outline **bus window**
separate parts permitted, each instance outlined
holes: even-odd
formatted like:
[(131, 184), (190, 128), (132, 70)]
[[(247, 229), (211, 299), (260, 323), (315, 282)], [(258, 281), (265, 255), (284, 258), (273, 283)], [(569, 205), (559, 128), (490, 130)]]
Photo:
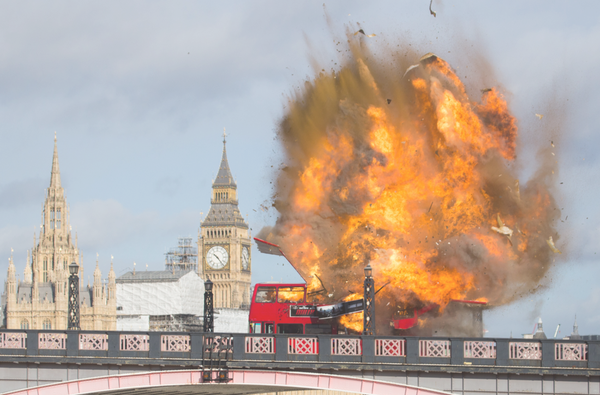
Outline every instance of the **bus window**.
[(316, 324), (306, 324), (305, 334), (332, 334), (332, 326), (330, 325)]
[(271, 303), (275, 302), (275, 295), (276, 291), (275, 287), (259, 287), (256, 293), (255, 302), (258, 303)]
[(304, 287), (280, 287), (278, 290), (278, 303), (302, 303), (304, 300)]
[(277, 327), (277, 333), (298, 334), (302, 334), (303, 332), (303, 325), (301, 324), (278, 324)]
[(250, 326), (250, 333), (265, 333), (269, 334), (274, 333), (274, 323), (251, 323)]

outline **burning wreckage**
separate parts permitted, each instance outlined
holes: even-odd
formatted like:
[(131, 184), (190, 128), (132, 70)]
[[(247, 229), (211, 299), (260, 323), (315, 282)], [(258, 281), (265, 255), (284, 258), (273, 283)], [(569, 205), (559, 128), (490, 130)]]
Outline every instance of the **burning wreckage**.
[[(556, 223), (561, 215), (551, 191), (556, 182), (557, 162), (551, 147), (541, 148), (536, 158), (537, 171), (524, 183), (517, 179), (517, 124), (500, 92), (495, 88), (475, 89), (482, 94), (479, 102), (469, 97), (468, 89), (447, 62), (429, 53), (412, 66), (406, 59), (419, 57), (408, 44), (383, 58), (372, 53), (364, 43), (349, 32), (347, 53), (339, 69), (328, 73), (323, 70), (290, 97), (277, 135), (285, 157), (274, 184), (273, 207), (278, 213), (276, 225), (262, 229), (256, 240), (261, 251), (285, 256), (306, 282), (304, 304), (317, 306), (334, 305), (338, 325), (358, 333), (362, 330), (362, 313), (343, 314), (343, 303), (362, 300), (363, 266), (372, 265), (377, 289), (383, 285), (375, 299), (378, 333), (467, 336), (482, 336), (482, 309), (508, 304), (543, 287), (550, 281), (547, 274), (559, 253)], [(469, 73), (488, 73), (474, 65)], [(324, 321), (315, 310), (314, 325)]]
[[(330, 298), (333, 296), (318, 277), (321, 288), (310, 292), (306, 292), (307, 279), (303, 277), (305, 284), (285, 284), (281, 287), (273, 287), (274, 283), (257, 284), (255, 288), (259, 293), (255, 292), (250, 319), (252, 332), (256, 331), (256, 322), (264, 322), (271, 321), (279, 323), (272, 326), (272, 331), (280, 333), (276, 326), (283, 328), (285, 324), (301, 323), (301, 318), (312, 319), (310, 323), (321, 323), (320, 329), (327, 328), (323, 333), (336, 333), (340, 331), (361, 332), (355, 324), (347, 328), (337, 322), (331, 325), (330, 321), (349, 314), (364, 312), (364, 299), (360, 299), (345, 301), (339, 301), (332, 304), (319, 303), (319, 296), (325, 295)], [(389, 324), (394, 335), (449, 336), (473, 336), (482, 337), (484, 333), (482, 316), (482, 312), (488, 302), (482, 301), (452, 300), (446, 310), (446, 315), (457, 321), (463, 322), (469, 329), (463, 332), (430, 325), (423, 325), (423, 320), (430, 316), (440, 316), (439, 304), (431, 304), (418, 308), (414, 306), (405, 306), (397, 311), (396, 317)], [(260, 290), (266, 288), (274, 290), (271, 300), (286, 301), (287, 305), (282, 307), (278, 317), (267, 316), (263, 317), (256, 313), (256, 302), (263, 303)], [(254, 239), (260, 252), (273, 255), (283, 256), (302, 278), (302, 274), (288, 258), (278, 245), (266, 241), (255, 237)], [(304, 297), (290, 298), (291, 291), (294, 287), (303, 289)], [(276, 297), (275, 293), (287, 292), (287, 297)], [(263, 325), (262, 331), (268, 331), (268, 326)], [(376, 294), (384, 288), (386, 284), (377, 289)], [(299, 329), (297, 333), (305, 333)]]

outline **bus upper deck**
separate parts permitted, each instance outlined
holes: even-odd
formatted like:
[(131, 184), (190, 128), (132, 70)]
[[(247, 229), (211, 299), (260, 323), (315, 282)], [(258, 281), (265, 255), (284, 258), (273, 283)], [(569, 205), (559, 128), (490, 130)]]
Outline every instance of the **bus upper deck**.
[(250, 325), (250, 333), (277, 333), (300, 334), (337, 334), (337, 326), (333, 321), (320, 319), (317, 315), (317, 305), (306, 301), (307, 288), (305, 284), (266, 284), (256, 284), (251, 302), (249, 319)]

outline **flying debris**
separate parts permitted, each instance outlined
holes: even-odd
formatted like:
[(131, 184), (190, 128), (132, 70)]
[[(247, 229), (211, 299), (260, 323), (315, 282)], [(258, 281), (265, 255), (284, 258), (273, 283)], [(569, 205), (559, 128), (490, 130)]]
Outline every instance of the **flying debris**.
[(361, 29), (357, 31), (353, 34), (356, 35), (360, 33), (361, 33), (366, 36), (370, 38), (376, 36), (376, 34), (371, 34), (367, 35), (364, 31), (365, 30)]
[(538, 113), (534, 114), (541, 120), (543, 117), (543, 115), (541, 114), (536, 114)]
[(391, 99), (387, 99), (387, 104), (389, 104), (393, 101)]
[(419, 62), (423, 62), (428, 63), (426, 62), (434, 61), (438, 58), (437, 55), (431, 52), (429, 52), (421, 57), (419, 60)]
[(551, 142), (551, 146), (554, 147), (556, 146), (554, 144), (552, 140)]
[(511, 237), (513, 233), (513, 230), (504, 225), (504, 224), (501, 219), (499, 214), (498, 212), (497, 217), (498, 227), (493, 227), (493, 226), (490, 228), (500, 234), (507, 236), (508, 239), (512, 246), (512, 242)]
[(436, 16), (436, 11), (435, 13), (432, 9), (432, 4), (433, 0), (431, 0), (430, 3), (429, 9), (432, 16), (433, 15), (435, 18)]
[(479, 90), (482, 92), (480, 93), (486, 93), (492, 91), (492, 88), (487, 88)]
[(434, 61), (438, 58), (434, 53), (430, 52), (421, 57), (419, 60), (419, 64), (411, 65), (413, 66), (408, 67), (403, 76), (403, 77), (407, 75), (410, 71), (420, 66), (421, 63), (426, 64), (427, 64)]
[(419, 64), (415, 64), (417, 65), (413, 65), (408, 68), (407, 69), (404, 74), (403, 77), (406, 76), (407, 73), (413, 69), (419, 67)]
[(553, 240), (552, 236), (550, 236), (548, 240), (546, 240), (547, 243), (551, 250), (555, 253), (563, 254), (562, 253), (557, 247), (556, 249), (556, 247)]

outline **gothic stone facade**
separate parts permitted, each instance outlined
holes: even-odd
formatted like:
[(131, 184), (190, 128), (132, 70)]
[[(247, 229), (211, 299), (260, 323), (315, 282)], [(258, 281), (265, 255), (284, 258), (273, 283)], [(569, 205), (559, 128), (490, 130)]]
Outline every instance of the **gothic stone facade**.
[[(46, 196), (42, 211), (42, 222), (38, 244), (34, 233), (33, 248), (27, 260), (23, 280), (17, 283), (14, 263), (11, 255), (4, 295), (4, 324), (7, 329), (67, 329), (68, 305), (68, 265), (73, 262), (80, 266), (80, 277), (83, 278), (83, 270), (81, 266), (81, 257), (77, 245), (77, 240), (72, 238), (69, 220), (69, 210), (61, 184), (56, 139), (55, 140), (50, 185), (46, 192)], [(116, 289), (115, 274), (111, 264), (107, 285), (103, 286), (100, 270), (96, 261), (93, 287), (88, 286), (80, 288), (80, 325), (82, 330), (116, 330)]]
[(240, 213), (238, 206), (237, 186), (229, 169), (226, 150), (226, 141), (224, 140), (223, 154), (217, 176), (212, 186), (211, 206), (206, 219), (202, 222), (198, 238), (198, 274), (205, 280), (209, 279), (213, 282), (214, 308), (231, 308), (235, 309), (248, 308), (250, 303), (251, 267), (251, 238), (248, 225)]

